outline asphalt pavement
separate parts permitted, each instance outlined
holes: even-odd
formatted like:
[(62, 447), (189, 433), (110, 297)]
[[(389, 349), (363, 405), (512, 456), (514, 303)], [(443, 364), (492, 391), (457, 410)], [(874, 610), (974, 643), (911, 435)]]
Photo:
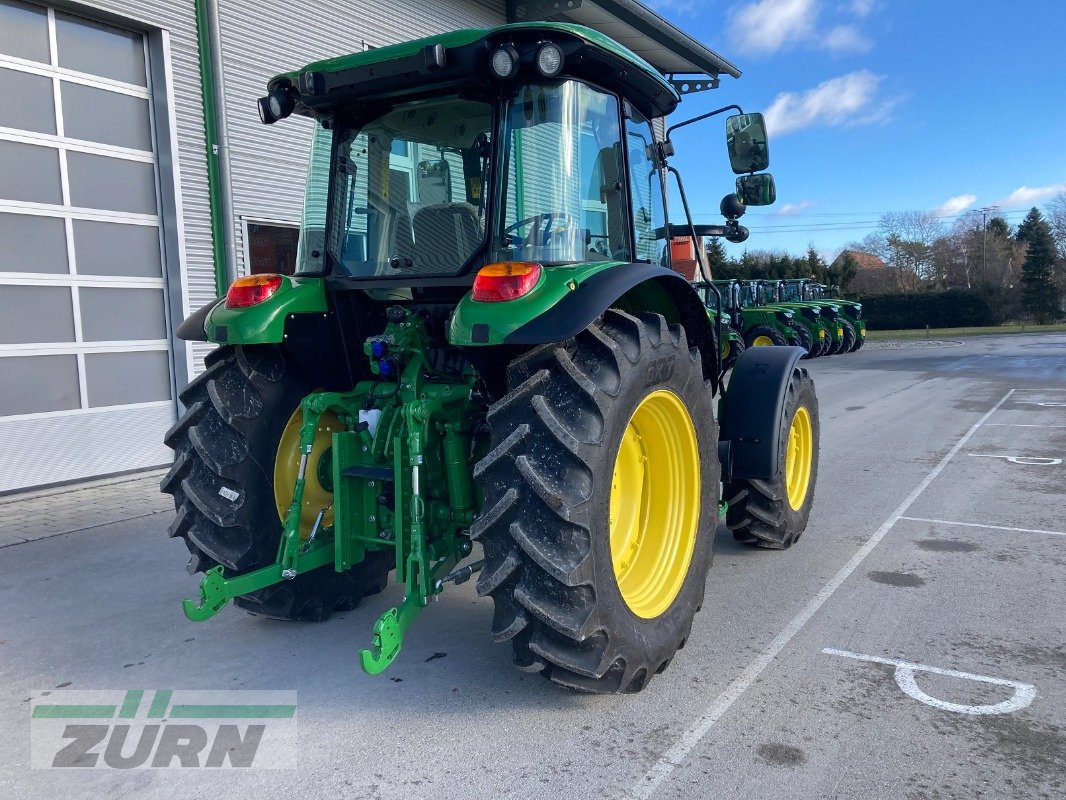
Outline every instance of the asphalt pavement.
[[(874, 348), (806, 363), (816, 382), (823, 423), (819, 475), (810, 527), (796, 547), (780, 553), (739, 546), (720, 525), (705, 603), (685, 649), (639, 696), (576, 695), (511, 667), (509, 648), (490, 640), (491, 602), (477, 598), (472, 581), (447, 592), (416, 621), (395, 664), (380, 677), (363, 675), (356, 661), (378, 614), (401, 599), (398, 586), (321, 625), (286, 624), (254, 617), (231, 607), (205, 623), (186, 622), (178, 602), (195, 591), (182, 544), (165, 537), (169, 513), (142, 515), (132, 499), (130, 518), (28, 542), (0, 542), (0, 798), (100, 797), (417, 798), (1012, 798), (1063, 797), (1066, 784), (1066, 335), (975, 337), (959, 343)], [(297, 691), (296, 767), (285, 769), (30, 769), (30, 699), (59, 688), (128, 690), (237, 689)], [(0, 522), (17, 504), (0, 505)]]

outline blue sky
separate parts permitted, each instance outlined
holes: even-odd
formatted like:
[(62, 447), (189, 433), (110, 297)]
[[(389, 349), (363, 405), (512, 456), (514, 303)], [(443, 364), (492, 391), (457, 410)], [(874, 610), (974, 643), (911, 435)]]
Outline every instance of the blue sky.
[[(973, 0), (763, 0), (748, 2), (662, 0), (648, 3), (681, 28), (737, 64), (744, 73), (738, 81), (724, 76), (719, 90), (686, 96), (671, 122), (731, 103), (769, 114), (772, 169), (778, 188), (777, 205), (749, 211), (743, 221), (753, 233), (745, 245), (725, 245), (736, 256), (745, 248), (802, 251), (811, 243), (828, 256), (873, 231), (881, 213), (889, 211), (935, 211), (949, 226), (961, 213), (996, 203), (1013, 225), (1030, 209), (1066, 187), (1066, 0), (1030, 0), (1014, 3)], [(677, 132), (675, 165), (681, 170), (697, 221), (716, 222), (719, 199), (729, 190), (733, 179), (725, 158), (723, 124), (716, 118)], [(671, 215), (679, 222), (679, 204)]]

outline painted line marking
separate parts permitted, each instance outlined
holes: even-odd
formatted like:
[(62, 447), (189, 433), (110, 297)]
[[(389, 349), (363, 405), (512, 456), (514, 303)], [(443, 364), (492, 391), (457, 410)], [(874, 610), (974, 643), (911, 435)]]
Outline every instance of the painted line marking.
[(968, 453), (968, 457), (978, 457), (1004, 459), (1010, 463), (1021, 465), (1028, 465), (1051, 466), (1063, 464), (1062, 458), (1019, 456), (1000, 454), (988, 454)]
[(999, 426), (1022, 427), (1049, 428), (1066, 428), (1066, 425), (1045, 425), (1033, 424), (1011, 423), (987, 423), (987, 426)]
[(1066, 407), (1066, 402), (1062, 402), (1023, 400), (1014, 401), (1015, 404), (1019, 404), (1035, 405), (1045, 407)]
[[(895, 682), (905, 694), (927, 705), (950, 712), (974, 715), (990, 715), (1011, 713), (1025, 708), (1030, 705), (1036, 694), (1036, 688), (1032, 684), (909, 662), (829, 648), (823, 648), (823, 653), (857, 660), (895, 666)], [(923, 672), (1014, 688), (1014, 693), (1010, 699), (995, 704), (967, 705), (953, 703), (931, 696), (918, 687), (915, 672)]]
[(947, 525), (970, 527), (1017, 532), (1021, 532), (1042, 534), (1062, 536), (1066, 536), (1066, 532), (1040, 529), (1031, 529), (1016, 527), (984, 524), (936, 519), (914, 517), (908, 516), (902, 516), (898, 519), (904, 520)]
[(629, 791), (629, 796), (637, 800), (648, 800), (659, 786), (684, 760), (735, 702), (752, 684), (872, 551), (888, 532), (984, 423), (1011, 397), (1015, 390), (1011, 389), (971, 427), (890, 516), (840, 570), (767, 646), (687, 728), (670, 748), (666, 750)]

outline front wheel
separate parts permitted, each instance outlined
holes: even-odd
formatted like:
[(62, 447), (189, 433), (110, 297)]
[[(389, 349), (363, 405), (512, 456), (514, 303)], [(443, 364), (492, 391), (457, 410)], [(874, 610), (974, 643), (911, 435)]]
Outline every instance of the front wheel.
[(722, 355), (722, 372), (730, 370), (745, 350), (746, 349), (744, 339), (739, 335), (735, 334), (729, 337), (723, 336), (726, 341), (724, 348), (727, 352)]
[(858, 338), (855, 328), (849, 321), (842, 322), (843, 331), (843, 335), (841, 347), (839, 351), (842, 354), (854, 352)]
[(508, 393), (491, 407), (487, 415), (493, 447), (474, 470), (484, 492), (483, 510), (470, 531), (484, 547), (485, 563), (476, 588), (494, 601), (493, 639), (512, 642), (515, 666), (571, 688), (598, 693), (637, 692), (666, 667), (689, 635), (694, 615), (702, 604), (717, 518), (719, 470), (712, 392), (703, 375), (698, 351), (689, 348), (684, 329), (655, 314), (631, 315), (613, 309), (568, 342), (538, 346), (508, 366)]
[(778, 330), (771, 326), (767, 325), (756, 325), (747, 332), (744, 337), (745, 344), (747, 348), (765, 346), (787, 346), (788, 342), (785, 338)]
[(794, 321), (789, 323), (791, 328), (796, 332), (799, 344), (806, 352), (803, 358), (808, 359), (813, 358), (815, 354), (814, 347), (814, 340), (808, 328), (804, 324)]
[(728, 483), (725, 488), (725, 496), (728, 502), (727, 525), (738, 541), (773, 549), (786, 549), (798, 540), (808, 524), (817, 476), (819, 448), (819, 424), (818, 405), (813, 382), (805, 369), (795, 369), (787, 389), (782, 417), (777, 475), (770, 479), (741, 479)]

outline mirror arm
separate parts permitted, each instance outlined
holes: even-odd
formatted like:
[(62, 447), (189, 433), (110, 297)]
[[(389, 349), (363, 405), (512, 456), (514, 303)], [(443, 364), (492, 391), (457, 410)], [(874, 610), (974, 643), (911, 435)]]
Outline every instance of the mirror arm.
[(733, 104), (697, 116), (673, 125), (665, 131), (664, 140), (661, 144), (662, 151), (664, 156), (674, 155), (674, 151), (671, 139), (672, 132), (679, 128), (711, 117), (734, 109), (739, 115), (744, 113), (740, 106)]
[[(667, 170), (674, 176), (682, 203), (696, 256), (703, 280), (710, 283), (715, 296), (715, 346), (720, 349), (722, 338), (722, 299), (720, 291), (713, 283), (705, 250), (698, 245), (698, 239), (680, 174), (674, 166), (667, 166)], [(716, 352), (716, 361), (719, 365), (718, 377), (720, 381), (724, 372), (721, 368), (720, 355)], [(671, 227), (668, 222), (667, 229)]]

